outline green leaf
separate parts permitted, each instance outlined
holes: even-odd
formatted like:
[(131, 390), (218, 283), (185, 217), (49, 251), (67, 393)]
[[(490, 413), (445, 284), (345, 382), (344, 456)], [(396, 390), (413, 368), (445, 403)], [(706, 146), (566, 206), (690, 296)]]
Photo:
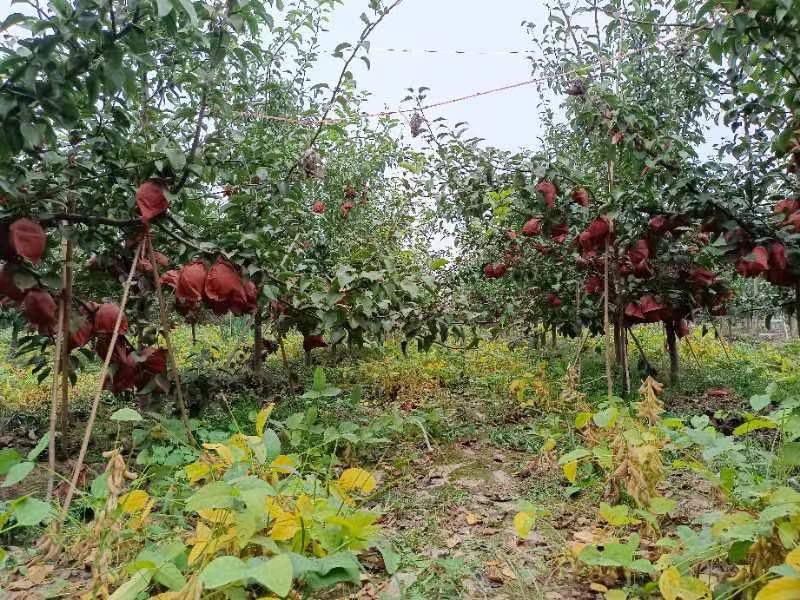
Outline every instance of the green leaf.
[(780, 459), (785, 465), (795, 467), (800, 466), (800, 442), (789, 442), (784, 444), (780, 451)]
[(273, 461), (281, 452), (281, 442), (275, 431), (270, 428), (264, 430), (263, 439), (266, 450), (267, 461)]
[(195, 512), (200, 510), (214, 508), (230, 508), (233, 506), (234, 494), (234, 488), (229, 484), (222, 481), (217, 481), (205, 485), (189, 498), (186, 504), (186, 511)]
[(49, 441), (49, 432), (47, 432), (37, 443), (35, 447), (29, 452), (27, 456), (27, 460), (34, 461), (48, 445)]
[(24, 497), (20, 503), (14, 506), (13, 514), (18, 524), (25, 527), (37, 525), (44, 521), (49, 521), (53, 514), (52, 507), (49, 503), (30, 497)]
[(594, 424), (601, 428), (609, 427), (614, 425), (620, 412), (615, 406), (611, 406), (606, 409), (598, 412), (594, 414), (593, 419)]
[(745, 435), (754, 431), (762, 429), (772, 429), (777, 428), (777, 424), (773, 421), (765, 418), (755, 418), (737, 427), (733, 431), (733, 435), (738, 436)]
[(326, 378), (324, 370), (322, 367), (316, 367), (313, 373), (313, 391), (320, 392), (325, 389), (326, 385)]
[(128, 581), (121, 586), (110, 596), (110, 600), (136, 600), (139, 595), (147, 590), (153, 573), (152, 569), (141, 569), (134, 574)]
[[(173, 170), (178, 171), (182, 170), (186, 164), (186, 157), (183, 151), (179, 148), (175, 146), (169, 146), (164, 151), (167, 158)], [(184, 3), (191, 4), (188, 0), (180, 0)], [(195, 19), (196, 21), (196, 14)]]
[(558, 461), (558, 465), (562, 465), (585, 458), (592, 455), (589, 451), (584, 448), (579, 447), (570, 452), (566, 454), (561, 456)]
[(157, 4), (158, 12), (158, 17), (163, 18), (169, 15), (173, 8), (172, 4), (170, 0), (156, 0)]
[(219, 588), (234, 583), (240, 582), (248, 576), (248, 568), (242, 560), (234, 556), (221, 556), (216, 558), (204, 568), (200, 575), (200, 579), (206, 588), (211, 589)]
[(5, 476), (11, 467), (20, 462), (21, 458), (22, 458), (19, 452), (13, 448), (5, 448), (0, 450), (0, 476)]
[(252, 562), (247, 570), (247, 575), (272, 592), (282, 597), (287, 595), (291, 589), (293, 576), (293, 567), (291, 559), (288, 555), (282, 554), (265, 561)]
[[(198, 21), (198, 17), (193, 4), (190, 0), (178, 0), (180, 4), (184, 11), (188, 16), (192, 25), (196, 25)], [(180, 153), (183, 158), (183, 164), (185, 164), (185, 156), (183, 156), (183, 152)], [(172, 164), (172, 160), (168, 153), (168, 158)], [(182, 170), (183, 165), (180, 167), (174, 167)]]
[(350, 552), (339, 552), (313, 561), (314, 568), (305, 572), (303, 579), (313, 591), (331, 587), (341, 582), (349, 582), (357, 585), (360, 580), (360, 570), (358, 562)]
[(394, 549), (391, 544), (387, 542), (384, 544), (378, 544), (377, 548), (381, 554), (387, 574), (392, 575), (399, 569), (400, 563), (400, 556)]
[(1, 487), (6, 488), (15, 485), (25, 479), (35, 466), (35, 463), (31, 462), (20, 462), (11, 467)]
[(129, 407), (125, 407), (120, 409), (116, 411), (110, 416), (110, 420), (120, 422), (135, 422), (142, 421), (143, 417), (135, 410)]

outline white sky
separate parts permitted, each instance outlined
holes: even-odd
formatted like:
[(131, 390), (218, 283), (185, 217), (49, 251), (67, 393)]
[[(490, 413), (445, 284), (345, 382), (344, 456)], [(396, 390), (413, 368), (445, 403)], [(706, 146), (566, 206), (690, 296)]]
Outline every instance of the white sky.
[[(352, 69), (359, 87), (373, 93), (366, 108), (369, 112), (398, 108), (409, 87), (429, 86), (427, 102), (435, 102), (524, 81), (532, 76), (524, 54), (456, 55), (455, 50), (487, 51), (528, 50), (532, 45), (520, 22), (524, 20), (543, 22), (547, 13), (543, 3), (529, 0), (496, 0), (489, 5), (485, 0), (404, 0), (378, 27), (371, 36), (370, 69), (360, 60)], [(536, 137), (540, 130), (535, 108), (537, 100), (535, 86), (531, 85), (461, 102), (428, 111), (429, 118), (444, 116), (453, 124), (459, 121), (469, 121), (471, 135), (485, 138), (488, 144), (509, 149), (536, 145)], [(367, 11), (368, 0), (345, 0), (345, 4), (335, 10), (327, 33), (321, 38), (322, 48), (331, 49), (341, 42), (356, 40), (364, 26), (358, 15)], [(314, 78), (333, 84), (341, 68), (341, 59), (330, 58), (330, 50), (314, 71)], [(383, 48), (449, 51), (437, 54), (384, 52)]]

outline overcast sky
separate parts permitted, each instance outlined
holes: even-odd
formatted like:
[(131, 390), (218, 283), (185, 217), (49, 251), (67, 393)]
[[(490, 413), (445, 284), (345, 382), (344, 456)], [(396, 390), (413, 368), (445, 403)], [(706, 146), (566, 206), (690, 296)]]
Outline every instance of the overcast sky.
[[(354, 74), (361, 89), (368, 90), (372, 95), (366, 110), (373, 111), (397, 109), (408, 87), (429, 86), (428, 101), (435, 102), (524, 81), (531, 77), (529, 64), (524, 55), (502, 54), (501, 50), (529, 50), (532, 45), (521, 24), (524, 19), (543, 23), (547, 13), (543, 3), (527, 0), (498, 0), (488, 3), (484, 0), (405, 0), (379, 26), (371, 35), (370, 70), (360, 60), (354, 67)], [(453, 123), (466, 120), (470, 125), (470, 134), (485, 138), (488, 144), (510, 149), (534, 145), (540, 129), (536, 114), (536, 87), (531, 85), (453, 104), (428, 111), (428, 118), (443, 116)], [(334, 83), (342, 64), (340, 59), (330, 58), (330, 50), (340, 42), (357, 40), (363, 25), (358, 15), (367, 11), (368, 0), (345, 0), (345, 4), (335, 10), (328, 32), (322, 37), (322, 46), (329, 51), (314, 71), (315, 78)], [(488, 55), (455, 54), (456, 50), (496, 52)], [(386, 48), (409, 49), (416, 52), (387, 52)], [(435, 55), (422, 52), (430, 49), (443, 51)]]

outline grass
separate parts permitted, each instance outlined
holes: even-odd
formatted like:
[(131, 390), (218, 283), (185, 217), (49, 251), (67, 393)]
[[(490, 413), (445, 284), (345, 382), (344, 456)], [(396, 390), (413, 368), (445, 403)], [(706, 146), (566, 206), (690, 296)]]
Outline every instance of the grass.
[[(572, 425), (578, 406), (558, 399), (564, 375), (576, 351), (576, 340), (560, 340), (558, 347), (535, 351), (519, 347), (510, 350), (503, 340), (491, 340), (466, 353), (436, 346), (427, 354), (411, 349), (404, 355), (395, 341), (353, 353), (317, 351), (314, 359), (324, 368), (329, 383), (345, 390), (342, 396), (317, 402), (320, 430), (349, 420), (364, 428), (395, 412), (401, 421), (413, 418), (422, 425), (430, 443), (430, 451), (417, 424), (385, 432), (389, 445), (358, 447), (356, 456), (340, 453), (340, 462), (357, 461), (383, 474), (372, 503), (386, 515), (385, 533), (401, 556), (399, 585), (407, 598), (448, 598), (490, 596), (499, 585), (508, 598), (540, 597), (563, 584), (547, 560), (514, 542), (511, 523), (516, 503), (527, 500), (551, 515), (540, 527), (545, 543), (561, 547), (566, 541), (557, 521), (591, 515), (602, 498), (601, 486), (589, 486), (578, 497), (567, 497), (568, 486), (558, 464), (545, 464), (523, 479), (519, 475), (551, 436), (557, 440), (559, 454), (578, 445)], [(235, 322), (198, 327), (198, 344), (192, 345), (189, 327), (178, 327), (173, 334), (182, 375), (199, 416), (203, 440), (223, 440), (223, 433), (252, 429), (253, 414), (266, 402), (276, 401), (275, 419), (304, 411), (310, 403), (288, 389), (286, 372), (278, 356), (269, 356), (260, 387), (247, 380), (248, 328)], [(727, 388), (742, 408), (751, 395), (761, 393), (770, 381), (779, 382), (776, 401), (800, 395), (800, 375), (795, 366), (800, 358), (800, 342), (778, 344), (740, 340), (724, 343), (697, 330), (679, 345), (682, 367), (680, 383), (667, 386), (663, 399), (668, 411), (694, 414), (716, 409), (712, 401), (703, 398), (708, 388)], [(0, 421), (19, 415), (41, 424), (46, 421), (48, 381), (40, 383), (19, 362), (0, 361)], [(580, 389), (594, 408), (606, 398), (603, 340), (590, 340), (583, 353)], [(668, 372), (661, 332), (655, 326), (636, 330), (646, 355), (662, 375)], [(90, 402), (97, 380), (97, 361), (82, 371), (73, 394), (73, 407), (78, 412)], [(299, 337), (287, 341), (291, 367), (307, 385), (312, 373), (303, 363)], [(637, 368), (638, 350), (631, 344), (632, 382), (640, 382), (644, 372)], [(348, 393), (359, 385), (363, 390), (362, 402), (351, 404)], [(132, 400), (106, 398), (108, 411)], [(7, 352), (8, 337), (0, 331), (0, 353)], [(465, 513), (479, 515), (478, 524), (466, 525)], [(436, 471), (444, 474), (434, 486), (427, 479)], [(499, 584), (492, 574), (494, 569), (506, 570)]]

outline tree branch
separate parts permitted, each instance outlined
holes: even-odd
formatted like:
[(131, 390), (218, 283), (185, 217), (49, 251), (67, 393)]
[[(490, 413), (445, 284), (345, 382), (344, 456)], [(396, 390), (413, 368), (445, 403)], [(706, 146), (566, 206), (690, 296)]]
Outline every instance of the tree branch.
[[(301, 158), (311, 148), (312, 148), (320, 135), (326, 123), (327, 117), (332, 109), (338, 95), (340, 91), (346, 74), (352, 61), (353, 61), (369, 36), (393, 9), (395, 9), (404, 0), (395, 0), (392, 4), (381, 13), (375, 21), (366, 25), (361, 34), (358, 41), (350, 55), (345, 62), (326, 108), (319, 120), (319, 123), (313, 135), (301, 154)], [(294, 162), (287, 175), (288, 180), (301, 163), (302, 158)]]

